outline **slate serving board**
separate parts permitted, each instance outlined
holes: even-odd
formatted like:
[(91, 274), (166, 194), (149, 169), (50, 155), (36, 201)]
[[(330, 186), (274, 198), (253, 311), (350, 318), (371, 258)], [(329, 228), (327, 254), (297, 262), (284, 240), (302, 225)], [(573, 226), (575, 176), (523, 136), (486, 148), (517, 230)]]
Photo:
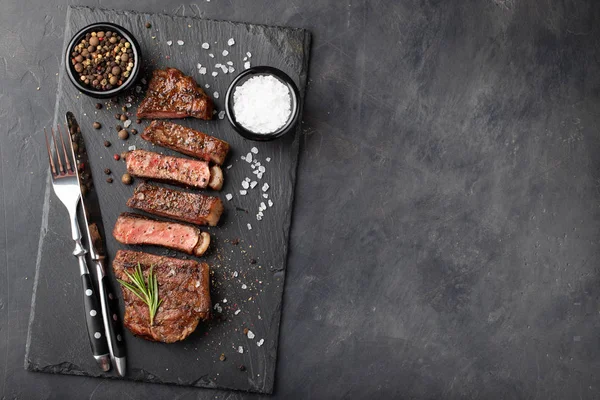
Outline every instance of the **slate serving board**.
[[(266, 393), (272, 393), (276, 361), (281, 305), (299, 145), (299, 124), (295, 133), (274, 142), (264, 143), (250, 142), (237, 135), (226, 120), (216, 116), (212, 121), (185, 119), (177, 122), (226, 140), (231, 144), (230, 156), (224, 165), (225, 185), (219, 194), (225, 202), (226, 210), (219, 227), (209, 229), (214, 243), (204, 260), (212, 267), (212, 297), (215, 318), (210, 323), (201, 323), (195, 332), (183, 342), (168, 345), (148, 342), (126, 333), (128, 352), (128, 380), (216, 388), (226, 388)], [(73, 34), (90, 23), (108, 21), (121, 25), (132, 32), (141, 45), (144, 62), (143, 77), (148, 78), (152, 69), (172, 66), (195, 78), (214, 99), (217, 110), (223, 110), (225, 92), (230, 81), (243, 69), (244, 59), (249, 51), (251, 65), (270, 65), (280, 68), (292, 77), (300, 89), (303, 100), (307, 71), (310, 34), (304, 30), (122, 11), (69, 7), (67, 15), (65, 45)], [(77, 263), (71, 252), (73, 248), (65, 209), (47, 186), (34, 289), (34, 302), (29, 329), (25, 365), (28, 370), (55, 373), (111, 378), (117, 378), (114, 372), (102, 374), (91, 355), (85, 331)], [(154, 149), (165, 154), (176, 154), (168, 150), (150, 145), (135, 135), (125, 142), (118, 140), (115, 126), (124, 124), (113, 117), (130, 101), (131, 127), (141, 132), (148, 123), (136, 124), (134, 112), (145, 91), (144, 81), (132, 89), (129, 98), (121, 96), (117, 104), (113, 101), (99, 101), (80, 94), (68, 80), (63, 66), (60, 73), (54, 124), (64, 122), (64, 113), (69, 109), (78, 116), (90, 155), (90, 162), (103, 213), (109, 266), (117, 250), (127, 248), (117, 243), (110, 234), (118, 215), (127, 209), (125, 202), (135, 187), (120, 184), (120, 175), (125, 172), (124, 163), (113, 160), (112, 156), (134, 145), (138, 148)], [(241, 160), (253, 147), (258, 149), (256, 156), (266, 168), (263, 179), (257, 180), (248, 162)], [(267, 194), (274, 204), (266, 210), (260, 222), (256, 218), (260, 201), (269, 202), (262, 195), (263, 183), (269, 183)], [(233, 60), (235, 72), (213, 76), (214, 64)], [(240, 195), (241, 183), (246, 176), (259, 183), (244, 196)], [(186, 258), (183, 254), (152, 247), (143, 247), (144, 251)], [(111, 184), (105, 182), (104, 168), (111, 168), (115, 182)], [(197, 63), (207, 67), (206, 75), (199, 74)], [(97, 132), (91, 128), (95, 120), (103, 125)], [(251, 340), (243, 332), (246, 327), (256, 336)], [(210, 43), (210, 50), (200, 48), (203, 42)], [(105, 105), (100, 111), (94, 107), (98, 101)], [(226, 43), (231, 37), (236, 42), (232, 47)], [(227, 193), (234, 195), (231, 201), (224, 200)], [(108, 148), (103, 145), (105, 139), (113, 143)], [(226, 361), (218, 360), (221, 354), (225, 355)], [(149, 21), (153, 28), (144, 27)], [(223, 49), (230, 53), (223, 57)]]

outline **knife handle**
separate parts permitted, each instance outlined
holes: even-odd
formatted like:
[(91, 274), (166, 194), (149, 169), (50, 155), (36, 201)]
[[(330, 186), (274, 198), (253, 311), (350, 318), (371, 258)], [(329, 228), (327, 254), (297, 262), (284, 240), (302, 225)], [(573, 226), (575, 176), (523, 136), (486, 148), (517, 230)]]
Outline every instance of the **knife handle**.
[(102, 311), (107, 339), (109, 343), (109, 347), (117, 372), (121, 376), (125, 376), (126, 370), (126, 350), (122, 324), (118, 312), (118, 301), (105, 274), (103, 266), (101, 261), (96, 261), (96, 268), (98, 283), (100, 290), (100, 295)]
[(84, 307), (88, 334), (93, 356), (104, 371), (108, 371), (110, 367), (109, 349), (105, 336), (105, 332), (103, 320), (101, 313), (101, 306), (94, 287), (91, 280), (89, 273), (84, 273), (81, 275), (83, 287)]

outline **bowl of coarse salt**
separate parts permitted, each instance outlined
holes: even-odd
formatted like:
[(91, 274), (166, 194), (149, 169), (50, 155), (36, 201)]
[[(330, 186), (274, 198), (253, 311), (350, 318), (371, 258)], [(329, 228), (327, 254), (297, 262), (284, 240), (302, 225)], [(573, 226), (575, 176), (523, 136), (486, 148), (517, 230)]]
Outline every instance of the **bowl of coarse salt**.
[(230, 84), (226, 94), (225, 109), (228, 119), (233, 127), (239, 134), (248, 139), (258, 141), (267, 141), (275, 139), (291, 131), (294, 127), (298, 119), (300, 111), (299, 92), (295, 82), (286, 74), (277, 68), (266, 66), (257, 66), (248, 69), (239, 74)]

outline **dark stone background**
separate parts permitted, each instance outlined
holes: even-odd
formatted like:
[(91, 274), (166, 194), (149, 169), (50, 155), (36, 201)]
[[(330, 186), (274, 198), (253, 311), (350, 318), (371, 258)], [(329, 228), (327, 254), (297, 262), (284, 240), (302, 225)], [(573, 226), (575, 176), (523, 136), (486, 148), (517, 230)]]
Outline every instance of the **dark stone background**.
[[(311, 30), (313, 40), (283, 312), (275, 393), (276, 398), (483, 398), (596, 399), (600, 397), (600, 273), (597, 262), (600, 250), (600, 2), (594, 0), (336, 1), (212, 0), (183, 5), (150, 2), (82, 1), (86, 5), (301, 27)], [(23, 365), (47, 164), (40, 133), (52, 120), (66, 9), (58, 0), (42, 1), (0, 0), (0, 249), (0, 384), (1, 399), (74, 398), (114, 399), (177, 398), (243, 398), (240, 393), (28, 373)]]

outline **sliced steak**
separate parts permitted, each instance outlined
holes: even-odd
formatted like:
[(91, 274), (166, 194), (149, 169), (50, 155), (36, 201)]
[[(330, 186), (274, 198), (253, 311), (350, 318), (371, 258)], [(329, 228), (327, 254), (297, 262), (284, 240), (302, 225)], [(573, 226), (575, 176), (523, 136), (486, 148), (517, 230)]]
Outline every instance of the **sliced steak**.
[(143, 139), (160, 146), (166, 147), (181, 153), (220, 165), (222, 165), (226, 157), (229, 150), (229, 144), (226, 142), (198, 131), (167, 121), (157, 121), (155, 120), (146, 128), (141, 136)]
[(199, 225), (205, 225), (216, 226), (223, 211), (223, 204), (220, 198), (194, 193), (185, 192), (162, 187), (146, 183), (141, 183), (135, 190), (133, 195), (127, 202), (128, 207), (135, 208), (156, 215), (170, 218)]
[(113, 231), (113, 235), (117, 241), (124, 244), (135, 245), (153, 245), (160, 246), (199, 256), (203, 255), (207, 249), (210, 243), (210, 235), (193, 226), (175, 222), (160, 221), (137, 214), (133, 213), (122, 213), (117, 220)]
[(128, 173), (137, 177), (182, 185), (197, 188), (206, 188), (207, 186), (215, 190), (220, 190), (223, 183), (223, 176), (220, 166), (209, 167), (208, 162), (164, 155), (144, 150), (135, 150), (127, 153), (126, 158), (126, 165)]
[(135, 335), (148, 340), (171, 343), (185, 339), (195, 330), (200, 320), (209, 319), (211, 307), (209, 265), (191, 260), (183, 260), (140, 252), (119, 250), (113, 262), (113, 270), (117, 278), (127, 282), (131, 282), (125, 271), (132, 275), (139, 264), (146, 279), (151, 265), (158, 284), (158, 295), (162, 302), (156, 313), (153, 325), (150, 325), (148, 306), (128, 289), (122, 286), (122, 292), (125, 305), (124, 325)]
[(177, 69), (173, 68), (167, 68), (164, 70), (154, 70), (147, 91), (146, 96), (137, 109), (137, 118), (157, 119), (166, 118), (184, 118), (189, 116), (202, 119), (208, 120), (212, 119), (213, 111), (213, 102), (191, 77), (185, 75)]

